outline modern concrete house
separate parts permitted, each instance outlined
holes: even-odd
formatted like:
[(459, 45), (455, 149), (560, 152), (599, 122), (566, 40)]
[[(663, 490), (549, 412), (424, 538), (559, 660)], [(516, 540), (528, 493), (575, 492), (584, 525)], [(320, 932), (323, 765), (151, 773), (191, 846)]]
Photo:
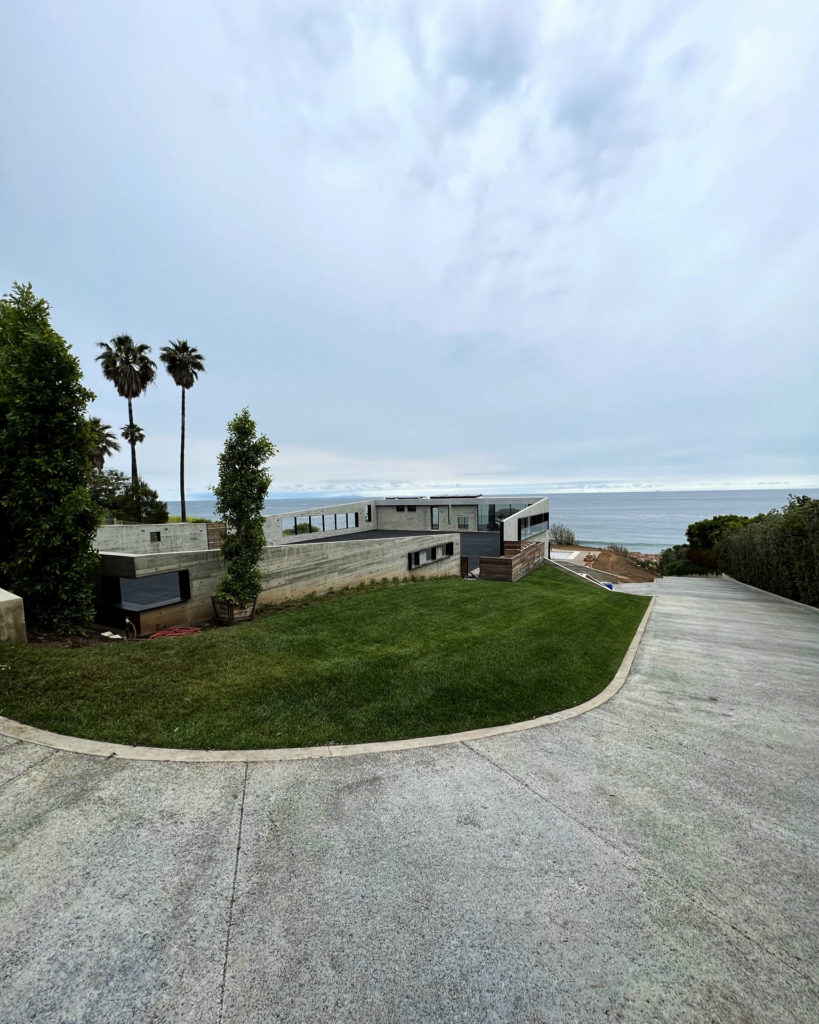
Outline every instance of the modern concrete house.
[[(548, 498), (533, 496), (466, 496), (454, 496), (372, 499), (314, 508), (266, 517), (264, 527), (266, 543), (260, 563), (264, 584), (259, 603), (269, 603), (380, 579), (462, 574), (462, 554), (471, 570), (477, 568), (482, 555), (503, 563), (498, 579), (514, 579), (548, 553)], [(221, 524), (188, 523), (101, 526), (95, 541), (100, 554), (98, 621), (121, 627), (128, 618), (140, 634), (212, 617), (211, 599), (224, 570), (220, 554)], [(521, 556), (521, 548), (544, 540), (526, 555)]]

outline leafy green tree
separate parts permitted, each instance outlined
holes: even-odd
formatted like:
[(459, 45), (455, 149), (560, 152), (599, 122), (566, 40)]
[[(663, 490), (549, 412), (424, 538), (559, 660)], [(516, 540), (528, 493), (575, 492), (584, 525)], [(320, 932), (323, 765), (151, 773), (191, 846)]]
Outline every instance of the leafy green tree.
[(696, 522), (689, 525), (686, 530), (686, 538), (690, 546), (697, 549), (714, 549), (721, 535), (728, 530), (743, 526), (751, 520), (747, 517), (734, 515), (723, 515)]
[(186, 416), (186, 391), (192, 388), (200, 373), (204, 371), (204, 358), (195, 347), (190, 346), (187, 340), (178, 340), (160, 348), (160, 358), (174, 381), (181, 389), (181, 429), (180, 474), (181, 522), (186, 522), (184, 467)]
[(123, 429), (123, 435), (131, 447), (131, 476), (132, 486), (136, 491), (139, 482), (136, 454), (137, 435), (133, 417), (132, 400), (142, 395), (155, 378), (156, 364), (149, 356), (150, 349), (148, 345), (135, 343), (129, 335), (115, 336), (110, 342), (100, 342), (97, 346), (103, 350), (97, 357), (105, 378), (113, 383), (118, 394), (127, 399), (128, 409), (128, 426)]
[(93, 616), (91, 575), (98, 559), (92, 546), (97, 521), (88, 486), (94, 440), (85, 412), (94, 395), (83, 386), (80, 366), (65, 340), (51, 327), (49, 303), (36, 297), (31, 286), (14, 283), (11, 293), (0, 299), (0, 543), (0, 585), (22, 596), (28, 623), (49, 632), (70, 633), (81, 631)]
[(272, 478), (266, 467), (277, 451), (276, 447), (266, 436), (257, 434), (257, 428), (246, 407), (245, 408), (228, 423), (228, 435), (222, 452), (219, 457), (219, 483), (214, 489), (216, 500), (216, 512), (225, 526), (225, 536), (220, 550), (226, 563), (226, 571), (215, 594), (216, 598), (243, 607), (252, 604), (261, 591), (262, 579), (258, 564), (265, 544), (263, 528), (263, 506)]
[(163, 523), (168, 521), (167, 504), (159, 499), (158, 494), (144, 480), (140, 480), (135, 494), (130, 478), (123, 472), (113, 469), (101, 473), (96, 472), (92, 475), (90, 485), (92, 497), (101, 519), (114, 519), (125, 522), (138, 522)]

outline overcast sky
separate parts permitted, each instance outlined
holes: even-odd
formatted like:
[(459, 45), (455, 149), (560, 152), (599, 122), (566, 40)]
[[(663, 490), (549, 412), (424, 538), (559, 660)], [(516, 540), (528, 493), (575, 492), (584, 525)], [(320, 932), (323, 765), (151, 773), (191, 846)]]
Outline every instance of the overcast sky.
[[(53, 323), (80, 358), (99, 416), (119, 430), (127, 410), (94, 361), (97, 342), (125, 332), (154, 348), (183, 337), (203, 353), (208, 370), (188, 396), (188, 493), (209, 489), (229, 418), (244, 405), (278, 447), (272, 491), (425, 492), (436, 489), (583, 486), (819, 485), (819, 5), (816, 1), (638, 2), (360, 2), (0, 0), (0, 292), (23, 280), (51, 302)], [(138, 453), (141, 474), (166, 498), (178, 497), (179, 391), (161, 367), (157, 383), (135, 403), (135, 417), (148, 436)], [(125, 450), (109, 464), (128, 469)]]

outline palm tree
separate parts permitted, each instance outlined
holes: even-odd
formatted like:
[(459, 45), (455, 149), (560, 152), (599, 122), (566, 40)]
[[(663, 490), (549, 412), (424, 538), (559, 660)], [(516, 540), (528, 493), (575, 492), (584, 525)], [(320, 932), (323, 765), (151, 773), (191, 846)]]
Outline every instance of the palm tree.
[(91, 459), (92, 467), (100, 473), (103, 469), (105, 459), (115, 452), (120, 450), (120, 445), (115, 436), (110, 425), (102, 423), (100, 417), (89, 417), (88, 424), (93, 444)]
[(204, 372), (204, 358), (196, 348), (189, 345), (187, 340), (178, 340), (160, 348), (160, 358), (177, 385), (181, 387), (181, 436), (180, 471), (181, 521), (186, 522), (184, 471), (186, 401), (186, 391), (191, 388), (198, 378), (199, 373)]
[(134, 423), (123, 425), (121, 431), (121, 435), (129, 445), (133, 446), (144, 442), (145, 434), (141, 427)]
[(103, 350), (96, 358), (100, 362), (104, 376), (113, 383), (119, 395), (127, 399), (129, 421), (128, 428), (129, 436), (124, 435), (131, 448), (131, 474), (132, 488), (136, 490), (138, 483), (136, 452), (136, 439), (134, 431), (132, 400), (144, 393), (148, 386), (155, 378), (156, 364), (149, 356), (150, 349), (148, 345), (135, 343), (129, 335), (120, 335), (107, 342), (101, 342), (97, 345)]

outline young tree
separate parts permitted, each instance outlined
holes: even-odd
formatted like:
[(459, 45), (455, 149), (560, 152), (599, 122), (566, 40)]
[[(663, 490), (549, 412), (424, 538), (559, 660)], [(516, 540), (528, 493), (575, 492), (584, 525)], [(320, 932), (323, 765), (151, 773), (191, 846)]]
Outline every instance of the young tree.
[(184, 471), (186, 409), (186, 390), (190, 389), (198, 378), (199, 373), (204, 372), (204, 359), (197, 349), (189, 345), (187, 340), (178, 340), (160, 348), (160, 358), (174, 381), (181, 389), (181, 429), (180, 474), (181, 522), (186, 522)]
[(242, 607), (252, 605), (261, 590), (261, 573), (258, 565), (264, 545), (262, 509), (272, 478), (266, 467), (278, 450), (265, 435), (258, 436), (255, 423), (246, 407), (229, 422), (227, 440), (218, 460), (219, 470), (219, 484), (214, 488), (216, 511), (226, 528), (221, 550), (226, 564), (226, 571), (215, 594), (215, 598)]
[(92, 432), (85, 417), (86, 406), (95, 396), (83, 386), (79, 363), (65, 340), (52, 329), (48, 302), (35, 296), (31, 286), (14, 284), (11, 293), (0, 300), (0, 522), (0, 585), (23, 597), (27, 622), (46, 631), (64, 633), (78, 632), (93, 616), (91, 573), (97, 561), (92, 545), (97, 519), (88, 487), (93, 445)]
[(149, 356), (150, 349), (148, 345), (135, 343), (129, 335), (115, 336), (110, 342), (100, 342), (97, 346), (103, 350), (96, 358), (100, 363), (104, 377), (113, 383), (119, 395), (127, 399), (128, 407), (128, 425), (123, 430), (123, 435), (131, 447), (131, 476), (132, 486), (136, 491), (139, 481), (136, 454), (137, 435), (133, 417), (132, 400), (142, 395), (155, 378), (156, 364)]

